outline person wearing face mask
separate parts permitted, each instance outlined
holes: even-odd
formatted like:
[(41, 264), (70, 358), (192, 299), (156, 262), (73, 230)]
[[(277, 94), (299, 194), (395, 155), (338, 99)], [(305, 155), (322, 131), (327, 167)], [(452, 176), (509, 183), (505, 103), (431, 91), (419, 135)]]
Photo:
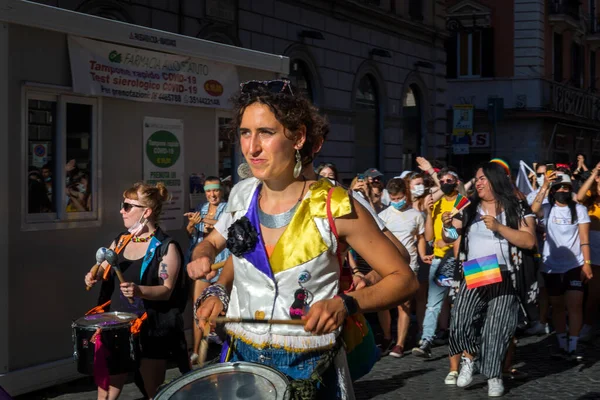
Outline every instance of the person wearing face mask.
[[(433, 206), (435, 202), (431, 193), (432, 183), (431, 178), (427, 177), (422, 173), (416, 172), (409, 172), (404, 178), (411, 190), (411, 196), (412, 208), (420, 212), (425, 222), (425, 237), (432, 237), (433, 222), (431, 221)], [(427, 301), (430, 263), (425, 263), (419, 258), (418, 280), (420, 284), (419, 288), (415, 297), (415, 304), (416, 314), (419, 330), (422, 330), (422, 326), (425, 313), (425, 308)], [(426, 242), (428, 255), (432, 253), (433, 249), (428, 242)], [(437, 193), (442, 193), (438, 189)]]
[[(585, 206), (574, 202), (572, 196), (572, 184), (569, 175), (562, 173), (551, 173), (545, 180), (532, 206), (533, 211), (544, 220), (546, 228), (546, 242), (542, 257), (543, 262), (542, 271), (552, 307), (552, 317), (558, 341), (559, 351), (556, 356), (575, 361), (582, 361), (583, 355), (577, 345), (582, 324), (582, 309), (585, 283), (593, 278), (589, 233), (591, 221)], [(548, 204), (542, 204), (542, 200), (548, 192)], [(566, 323), (568, 313), (568, 338)]]
[[(410, 266), (413, 272), (417, 275), (419, 268), (418, 257), (425, 263), (431, 263), (433, 256), (426, 255), (426, 242), (424, 236), (425, 229), (424, 224), (425, 222), (422, 214), (411, 206), (411, 200), (406, 183), (403, 179), (395, 178), (388, 182), (387, 189), (390, 195), (390, 206), (379, 214), (380, 218), (384, 221), (387, 228), (404, 246), (408, 251), (410, 255)], [(410, 323), (410, 318), (411, 300), (409, 300), (398, 306), (397, 337), (396, 343), (391, 350), (390, 355), (397, 358), (403, 357), (404, 353), (404, 345)]]
[[(119, 266), (125, 282), (121, 284), (113, 268), (103, 262), (104, 271), (95, 276), (90, 272), (85, 277), (85, 283), (89, 288), (102, 280), (98, 305), (105, 311), (134, 313), (143, 321), (139, 337), (140, 349), (134, 350), (139, 358), (139, 371), (147, 397), (153, 398), (165, 378), (167, 360), (174, 356), (178, 361), (187, 359), (187, 348), (183, 328), (184, 324), (182, 316), (188, 297), (185, 272), (181, 270), (182, 254), (178, 244), (169, 237), (157, 224), (165, 203), (171, 198), (163, 182), (152, 186), (141, 182), (124, 191), (120, 212), (126, 231), (118, 235), (110, 246), (118, 255)], [(128, 377), (118, 365), (108, 365), (108, 379), (98, 379), (98, 399), (117, 399)], [(180, 365), (180, 370), (184, 373), (190, 370), (188, 360)]]
[[(527, 195), (526, 200), (527, 198), (527, 203), (531, 206), (544, 182), (544, 176), (547, 170), (546, 164), (536, 163), (536, 173), (535, 182), (534, 186), (536, 189)], [(547, 199), (544, 199), (544, 204), (547, 204)]]
[[(212, 230), (228, 204), (223, 199), (223, 191), (220, 179), (214, 176), (210, 176), (205, 179), (204, 190), (207, 200), (207, 202), (198, 206), (195, 211), (183, 214), (188, 218), (188, 224), (186, 229), (190, 237), (190, 245), (185, 260), (185, 266), (191, 259), (191, 255), (196, 245), (201, 242)], [(193, 286), (194, 299), (200, 296), (203, 290), (218, 280), (221, 269), (219, 273), (210, 281), (203, 279), (195, 280)], [(194, 345), (190, 360), (192, 364), (196, 363), (199, 357), (198, 352), (201, 340), (201, 332), (197, 325), (193, 323), (194, 329)], [(229, 249), (225, 249), (215, 257), (215, 263), (225, 262), (230, 255)], [(221, 339), (212, 331), (209, 336), (209, 341), (219, 343)]]
[[(545, 287), (545, 283), (540, 271), (538, 271), (538, 282), (539, 294), (538, 298), (539, 312), (537, 318), (525, 332), (527, 335), (542, 335), (550, 333), (550, 328), (547, 319), (549, 307), (548, 299), (548, 295)], [(534, 186), (536, 189), (527, 195), (526, 200), (531, 207), (535, 199), (544, 183), (544, 181), (547, 170), (546, 164), (537, 162), (535, 170), (535, 181)], [(541, 220), (537, 218), (536, 235), (538, 246), (538, 250), (542, 251), (545, 242), (544, 237), (545, 227)], [(545, 195), (541, 204), (548, 204), (548, 199)]]
[(442, 234), (442, 214), (449, 212), (454, 208), (454, 203), (458, 194), (458, 175), (453, 171), (445, 167), (438, 173), (438, 177), (443, 197), (435, 203), (431, 212), (431, 218), (428, 218), (426, 222), (430, 225), (426, 232), (432, 235), (424, 238), (428, 241), (433, 241), (433, 253), (434, 257), (429, 269), (428, 284), (429, 286), (427, 298), (427, 302), (420, 344), (418, 347), (413, 348), (412, 353), (416, 356), (427, 358), (431, 357), (431, 349), (435, 335), (439, 315), (446, 295), (448, 291), (448, 287), (439, 286), (435, 281), (436, 273), (444, 258), (449, 251), (451, 251), (453, 246), (444, 242)]

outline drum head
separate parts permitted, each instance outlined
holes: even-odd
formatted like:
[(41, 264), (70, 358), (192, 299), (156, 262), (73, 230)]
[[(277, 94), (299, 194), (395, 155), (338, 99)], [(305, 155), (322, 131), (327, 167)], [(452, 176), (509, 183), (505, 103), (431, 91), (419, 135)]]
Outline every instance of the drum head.
[(118, 327), (131, 324), (138, 317), (134, 314), (121, 312), (109, 312), (105, 313), (101, 313), (88, 315), (78, 319), (74, 322), (74, 325), (81, 328), (88, 328), (92, 329), (99, 328), (105, 328)]
[(288, 385), (288, 380), (284, 375), (272, 368), (257, 364), (245, 362), (233, 362), (214, 365), (193, 371), (172, 382), (161, 390), (153, 399), (158, 400), (189, 400), (193, 399), (212, 400), (230, 399), (263, 400), (289, 400), (289, 394), (286, 390)]

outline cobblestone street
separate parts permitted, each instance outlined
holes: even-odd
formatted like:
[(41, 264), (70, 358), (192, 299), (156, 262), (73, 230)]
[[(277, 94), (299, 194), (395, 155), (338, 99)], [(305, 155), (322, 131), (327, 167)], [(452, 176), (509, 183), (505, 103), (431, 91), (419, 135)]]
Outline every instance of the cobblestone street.
[[(555, 341), (554, 335), (542, 337), (525, 338), (520, 340), (515, 360), (517, 369), (528, 374), (528, 378), (522, 381), (505, 381), (506, 390), (505, 399), (600, 399), (600, 350), (600, 343), (597, 339), (593, 344), (586, 345), (586, 362), (578, 364), (550, 359), (550, 352)], [(434, 349), (431, 360), (423, 360), (408, 354), (402, 359), (386, 357), (376, 364), (371, 373), (355, 383), (355, 391), (357, 399), (448, 399), (488, 399), (486, 382), (483, 376), (476, 376), (474, 383), (470, 387), (463, 389), (444, 385), (443, 380), (448, 371), (447, 346), (441, 346)], [(18, 397), (14, 400), (89, 400), (96, 399), (96, 393), (91, 378), (85, 378), (77, 381)], [(120, 398), (126, 400), (141, 399), (140, 393), (133, 383), (129, 383)], [(174, 379), (180, 374), (176, 369), (170, 369), (167, 376), (168, 381)]]

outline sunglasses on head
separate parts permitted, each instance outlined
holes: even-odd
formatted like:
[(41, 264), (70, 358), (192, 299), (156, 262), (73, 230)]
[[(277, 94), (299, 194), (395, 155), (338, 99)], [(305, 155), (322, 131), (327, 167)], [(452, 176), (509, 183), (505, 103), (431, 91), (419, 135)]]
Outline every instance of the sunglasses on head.
[(260, 88), (265, 88), (272, 93), (281, 93), (285, 92), (293, 96), (294, 94), (292, 90), (290, 80), (277, 80), (265, 81), (251, 80), (240, 84), (240, 88), (241, 92), (247, 94), (257, 90)]
[(128, 212), (134, 207), (141, 208), (145, 208), (145, 206), (139, 205), (134, 204), (122, 201), (120, 205), (120, 209), (126, 211), (124, 212)]

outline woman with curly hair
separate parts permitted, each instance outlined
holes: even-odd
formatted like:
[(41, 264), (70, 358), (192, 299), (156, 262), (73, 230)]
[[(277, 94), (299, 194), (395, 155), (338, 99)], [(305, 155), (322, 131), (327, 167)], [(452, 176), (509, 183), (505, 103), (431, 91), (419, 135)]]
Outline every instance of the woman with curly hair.
[[(194, 250), (188, 273), (192, 279), (212, 278), (211, 265), (216, 255), (226, 247), (231, 251), (233, 263), (225, 266), (217, 283), (206, 289), (196, 301), (198, 322), (203, 326), (224, 311), (230, 317), (257, 319), (302, 319), (305, 325), (278, 325), (247, 323), (228, 323), (225, 328), (230, 337), (228, 350), (222, 356), (233, 361), (259, 362), (278, 370), (290, 378), (293, 396), (303, 393), (324, 398), (353, 398), (353, 392), (349, 377), (346, 356), (341, 348), (340, 331), (347, 316), (362, 312), (371, 312), (397, 305), (411, 296), (417, 288), (416, 280), (398, 249), (384, 236), (366, 210), (348, 195), (346, 191), (325, 179), (315, 182), (303, 178), (302, 169), (312, 161), (313, 151), (329, 132), (327, 123), (312, 104), (291, 88), (288, 80), (245, 82), (234, 99), (234, 128), (238, 129), (241, 150), (252, 171), (253, 176), (237, 184), (232, 190), (226, 211), (213, 230)], [(382, 278), (377, 284), (346, 294), (339, 292), (340, 265), (336, 252), (348, 245), (359, 251)]]

